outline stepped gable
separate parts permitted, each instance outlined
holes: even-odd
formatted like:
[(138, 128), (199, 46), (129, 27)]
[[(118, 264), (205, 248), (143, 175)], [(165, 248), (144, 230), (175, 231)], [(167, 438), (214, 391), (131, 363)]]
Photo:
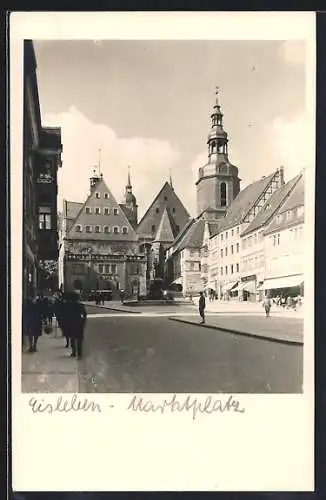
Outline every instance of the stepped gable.
[(265, 232), (266, 235), (279, 230), (283, 230), (297, 224), (304, 223), (304, 214), (298, 217), (294, 217), (289, 220), (283, 217), (278, 223), (277, 216), (304, 205), (304, 178), (302, 174), (298, 181), (285, 201), (280, 205), (278, 210), (276, 211), (272, 220)]
[(64, 200), (64, 217), (66, 221), (66, 229), (69, 230), (73, 224), (75, 219), (83, 206), (83, 203)]
[(171, 243), (174, 239), (176, 232), (175, 227), (173, 231), (173, 229), (174, 223), (167, 207), (165, 207), (157, 232), (155, 237), (154, 242), (169, 243)]
[(248, 212), (254, 205), (268, 186), (275, 174), (274, 172), (266, 177), (264, 177), (257, 181), (249, 185), (238, 194), (228, 208), (224, 218), (220, 218), (220, 225), (217, 231), (211, 236), (215, 236), (220, 230), (225, 230), (241, 223)]
[[(190, 215), (179, 198), (176, 194), (172, 186), (167, 182), (165, 183), (160, 191), (156, 196), (139, 223), (137, 229), (137, 233), (142, 237), (147, 237), (154, 238), (161, 221), (165, 208), (169, 208), (170, 219), (172, 218), (175, 229), (178, 225), (181, 232), (188, 222)], [(155, 230), (151, 229), (155, 226)]]
[(290, 199), (290, 195), (302, 176), (301, 174), (300, 174), (282, 186), (267, 200), (265, 204), (255, 218), (249, 225), (246, 229), (242, 234), (242, 237), (264, 226), (275, 213), (281, 205), (285, 203), (285, 201)]
[[(137, 236), (125, 214), (107, 186), (102, 177), (93, 189), (85, 202), (80, 209), (71, 226), (68, 237), (80, 240), (86, 240), (127, 241), (133, 241), (137, 240)], [(86, 232), (86, 226), (92, 226), (92, 232)], [(95, 232), (95, 226), (100, 226), (100, 232)], [(110, 232), (104, 232), (104, 226), (108, 226)], [(114, 227), (119, 227), (119, 233), (114, 233)], [(78, 225), (82, 225), (82, 232), (77, 231)], [(123, 227), (127, 229), (127, 234), (122, 233)], [(100, 214), (96, 214), (96, 208), (100, 208)], [(105, 214), (105, 208), (109, 208), (109, 213)], [(91, 213), (86, 213), (86, 208), (90, 209)], [(99, 198), (96, 197), (98, 192)]]

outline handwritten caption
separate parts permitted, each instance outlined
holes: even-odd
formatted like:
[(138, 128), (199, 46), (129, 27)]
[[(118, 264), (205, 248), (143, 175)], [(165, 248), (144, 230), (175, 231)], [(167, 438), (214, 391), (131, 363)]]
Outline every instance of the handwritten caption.
[[(126, 409), (128, 411), (148, 414), (149, 413), (185, 412), (186, 413), (190, 412), (194, 421), (199, 414), (227, 413), (232, 412), (243, 414), (246, 410), (240, 406), (240, 402), (231, 395), (226, 398), (219, 399), (208, 395), (204, 401), (190, 395), (180, 399), (174, 394), (169, 400), (165, 399), (160, 403), (156, 403), (150, 400), (147, 400), (140, 396), (134, 395)], [(30, 398), (29, 405), (33, 413), (45, 413), (52, 414), (56, 412), (64, 413), (77, 412), (88, 412), (95, 413), (103, 412), (100, 404), (86, 398), (80, 398), (77, 394), (73, 394), (70, 398), (58, 397), (57, 401), (53, 404), (45, 401), (44, 398), (38, 399), (35, 397)], [(110, 409), (114, 408), (114, 405), (109, 405)]]

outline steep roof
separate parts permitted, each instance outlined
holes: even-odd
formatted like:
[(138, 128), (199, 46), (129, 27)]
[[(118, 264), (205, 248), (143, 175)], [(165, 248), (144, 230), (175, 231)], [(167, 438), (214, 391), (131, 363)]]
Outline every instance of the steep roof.
[(154, 241), (159, 242), (163, 242), (168, 243), (173, 241), (174, 239), (175, 229), (173, 232), (173, 221), (170, 216), (168, 209), (165, 207)]
[[(176, 194), (174, 190), (168, 182), (165, 182), (162, 188), (156, 196), (139, 223), (137, 227), (137, 233), (142, 237), (154, 237), (159, 226), (166, 206), (169, 209), (170, 217), (172, 217), (175, 227), (179, 226), (179, 229), (182, 230), (188, 222), (190, 215)], [(155, 229), (153, 234), (152, 228), (154, 227)]]
[(243, 219), (254, 205), (258, 199), (263, 193), (268, 186), (275, 174), (275, 171), (273, 173), (254, 182), (241, 191), (239, 193), (229, 206), (224, 217), (220, 219), (219, 229), (211, 236), (213, 236), (221, 230), (227, 229), (241, 223)]
[[(129, 221), (107, 186), (103, 178), (101, 178), (88, 196), (84, 204), (80, 204), (79, 210), (72, 222), (68, 231), (67, 237), (70, 239), (87, 240), (126, 241), (133, 241), (137, 240), (137, 236)], [(92, 233), (85, 232), (85, 226), (92, 226)], [(73, 211), (77, 211), (77, 204), (75, 206), (70, 204), (69, 209)], [(104, 233), (103, 226), (108, 226), (110, 230), (108, 233)], [(119, 227), (119, 233), (113, 233), (113, 227)], [(100, 226), (100, 232), (95, 233), (95, 226)], [(82, 232), (75, 230), (80, 224), (82, 227)], [(122, 227), (127, 227), (127, 232), (125, 235), (122, 231)], [(96, 207), (100, 208), (100, 214), (95, 213)], [(109, 214), (105, 214), (104, 208), (109, 208)], [(86, 213), (86, 207), (90, 209), (91, 213)], [(96, 193), (99, 193), (99, 198), (96, 197)]]
[(217, 232), (220, 225), (219, 222), (208, 222), (209, 235), (211, 236)]
[(83, 207), (83, 203), (64, 200), (64, 217), (66, 220), (66, 230), (69, 231), (73, 224), (75, 219), (82, 208)]
[(297, 214), (289, 219), (286, 217), (286, 213), (301, 206), (304, 206), (304, 178), (301, 174), (298, 181), (289, 195), (284, 202), (280, 205), (278, 209), (275, 213), (269, 225), (265, 231), (265, 234), (268, 234), (291, 227), (304, 222), (304, 213), (299, 215)]
[(284, 202), (289, 199), (290, 194), (300, 179), (302, 174), (300, 174), (282, 186), (267, 200), (265, 204), (254, 219), (245, 230), (242, 234), (243, 236), (248, 234), (252, 232), (265, 225)]
[(192, 219), (189, 224), (186, 231), (183, 234), (179, 241), (173, 243), (173, 253), (180, 251), (186, 248), (198, 248), (202, 247), (204, 234), (205, 224), (205, 220), (201, 218), (196, 220)]

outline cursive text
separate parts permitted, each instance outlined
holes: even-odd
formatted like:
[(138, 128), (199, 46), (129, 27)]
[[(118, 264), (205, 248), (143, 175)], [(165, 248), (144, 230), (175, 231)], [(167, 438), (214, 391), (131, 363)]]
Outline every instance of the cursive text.
[(229, 396), (227, 400), (214, 399), (210, 395), (203, 401), (198, 400), (198, 399), (188, 395), (183, 402), (180, 402), (175, 394), (170, 400), (165, 400), (160, 404), (156, 404), (149, 400), (145, 400), (141, 397), (134, 395), (127, 409), (133, 411), (143, 412), (147, 413), (152, 412), (159, 412), (163, 414), (166, 410), (173, 412), (175, 411), (180, 412), (186, 411), (184, 412), (192, 411), (192, 417), (194, 421), (198, 413), (202, 413), (211, 414), (215, 412), (223, 413), (233, 411), (231, 412), (244, 413), (245, 409), (240, 407), (239, 401), (234, 399), (232, 395)]
[(73, 394), (71, 398), (64, 398), (61, 396), (59, 396), (55, 404), (48, 403), (43, 399), (37, 399), (36, 397), (32, 397), (29, 401), (29, 405), (34, 413), (48, 413), (61, 412), (65, 413), (82, 411), (87, 412), (87, 411), (94, 412), (102, 412), (101, 408), (99, 404), (85, 398), (80, 400), (77, 394)]

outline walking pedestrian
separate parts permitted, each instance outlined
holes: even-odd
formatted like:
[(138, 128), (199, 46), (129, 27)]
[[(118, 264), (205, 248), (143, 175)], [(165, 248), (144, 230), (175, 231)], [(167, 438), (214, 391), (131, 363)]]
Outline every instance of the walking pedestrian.
[(85, 307), (79, 300), (79, 295), (76, 293), (72, 293), (68, 298), (67, 302), (65, 306), (64, 323), (64, 327), (65, 333), (70, 339), (72, 351), (71, 353), (71, 357), (76, 357), (76, 354), (79, 360), (82, 356), (82, 350), (84, 335), (84, 330), (87, 318), (87, 315)]
[(271, 301), (271, 300), (269, 296), (270, 295), (266, 295), (264, 301), (263, 305), (264, 305), (265, 310), (265, 314), (266, 318), (270, 317)]
[(39, 337), (42, 335), (42, 325), (43, 327), (42, 318), (42, 306), (39, 298), (34, 301), (30, 301), (27, 306), (28, 310), (27, 315), (28, 332), (29, 346), (29, 352), (37, 352), (37, 345)]
[(206, 308), (205, 298), (203, 292), (200, 292), (199, 305), (199, 313), (202, 319), (203, 320), (199, 323), (201, 324), (204, 324), (205, 322), (205, 306)]

